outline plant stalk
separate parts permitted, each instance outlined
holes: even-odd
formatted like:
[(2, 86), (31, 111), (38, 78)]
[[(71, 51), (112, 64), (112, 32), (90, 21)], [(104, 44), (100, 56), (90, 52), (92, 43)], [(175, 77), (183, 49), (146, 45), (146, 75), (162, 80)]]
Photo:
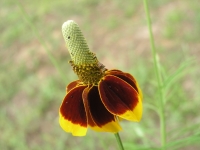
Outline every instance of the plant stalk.
[(116, 135), (115, 136), (120, 149), (120, 150), (124, 150), (124, 149), (120, 136), (118, 132), (114, 134)]
[(150, 39), (151, 47), (151, 49), (153, 57), (154, 67), (158, 84), (160, 99), (160, 109), (159, 113), (160, 117), (160, 129), (161, 139), (161, 143), (163, 150), (165, 150), (166, 142), (166, 126), (165, 115), (164, 102), (164, 98), (163, 83), (161, 73), (161, 71), (159, 71), (159, 62), (154, 41), (154, 39), (152, 31), (151, 20), (149, 11), (149, 7), (147, 1), (148, 0), (143, 0), (144, 4), (145, 11), (147, 20), (148, 27)]

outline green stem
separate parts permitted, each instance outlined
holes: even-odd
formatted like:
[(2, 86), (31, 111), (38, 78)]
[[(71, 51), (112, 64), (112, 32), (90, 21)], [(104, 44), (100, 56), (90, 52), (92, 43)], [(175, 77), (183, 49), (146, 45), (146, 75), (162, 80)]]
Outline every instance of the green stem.
[(120, 148), (120, 150), (124, 150), (124, 149), (120, 136), (118, 132), (114, 134), (116, 135), (115, 136), (118, 144)]
[(151, 20), (150, 16), (149, 9), (148, 5), (147, 0), (143, 0), (144, 4), (145, 10), (147, 21), (148, 27), (150, 38), (151, 45), (151, 49), (153, 57), (155, 72), (156, 72), (156, 76), (159, 88), (160, 102), (160, 126), (161, 126), (160, 130), (162, 142), (161, 144), (162, 144), (163, 149), (166, 149), (164, 148), (166, 144), (166, 128), (165, 117), (164, 102), (164, 98), (163, 83), (161, 75), (161, 72), (159, 70), (159, 64), (158, 57), (156, 51), (155, 45), (154, 43), (154, 39), (152, 31)]

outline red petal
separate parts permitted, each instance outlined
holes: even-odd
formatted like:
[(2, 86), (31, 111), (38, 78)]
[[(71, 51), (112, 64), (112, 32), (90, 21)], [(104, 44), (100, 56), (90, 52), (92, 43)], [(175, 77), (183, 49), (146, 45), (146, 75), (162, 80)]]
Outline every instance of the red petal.
[(94, 86), (90, 88), (86, 88), (83, 93), (83, 97), (84, 103), (85, 106), (88, 119), (88, 123), (92, 129), (93, 129), (97, 131), (116, 132), (117, 132), (122, 129), (116, 120), (115, 116), (108, 111), (105, 107), (101, 101), (99, 94), (98, 89), (96, 86)]
[(77, 86), (78, 86), (78, 85), (80, 82), (80, 80), (78, 80), (71, 82), (66, 88), (66, 92), (70, 92), (69, 91)]
[[(129, 120), (138, 121), (141, 119), (142, 111), (142, 106), (140, 97), (138, 93), (131, 85), (119, 78), (115, 76), (111, 75), (107, 75), (100, 81), (99, 86), (100, 95), (101, 99), (105, 106), (110, 112), (123, 118)], [(134, 110), (137, 106), (137, 112), (134, 112)]]
[(60, 124), (63, 129), (67, 132), (71, 132), (74, 135), (81, 136), (85, 135), (87, 128), (87, 121), (86, 114), (82, 98), (82, 93), (86, 86), (80, 86), (74, 88), (68, 92), (63, 101), (60, 108)]
[(82, 96), (85, 108), (87, 117), (88, 123), (91, 127), (96, 126), (96, 124), (93, 120), (89, 109), (88, 100), (88, 93), (90, 89), (89, 87), (88, 87), (84, 89)]
[(109, 75), (113, 75), (116, 76), (130, 84), (137, 92), (139, 92), (138, 87), (138, 85), (135, 79), (131, 74), (122, 72), (123, 71), (117, 70), (109, 70), (107, 74)]

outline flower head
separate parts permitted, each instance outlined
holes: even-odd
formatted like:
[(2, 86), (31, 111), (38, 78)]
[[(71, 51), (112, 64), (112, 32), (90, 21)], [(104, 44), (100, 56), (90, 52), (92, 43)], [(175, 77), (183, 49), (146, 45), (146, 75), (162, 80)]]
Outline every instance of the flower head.
[(119, 70), (109, 70), (105, 68), (105, 66), (100, 63), (95, 55), (90, 51), (84, 38), (78, 26), (75, 22), (70, 20), (64, 23), (62, 27), (63, 35), (65, 40), (72, 59), (70, 62), (72, 66), (74, 71), (78, 76), (79, 80), (74, 81), (69, 84), (66, 89), (66, 95), (60, 107), (59, 113), (60, 117), (59, 121), (62, 128), (67, 132), (71, 132), (75, 136), (82, 136), (86, 135), (88, 127), (96, 131), (112, 132), (115, 133), (121, 130), (119, 123), (119, 118), (137, 122), (140, 121), (142, 114), (142, 94), (138, 84), (134, 77), (128, 73), (123, 72)]

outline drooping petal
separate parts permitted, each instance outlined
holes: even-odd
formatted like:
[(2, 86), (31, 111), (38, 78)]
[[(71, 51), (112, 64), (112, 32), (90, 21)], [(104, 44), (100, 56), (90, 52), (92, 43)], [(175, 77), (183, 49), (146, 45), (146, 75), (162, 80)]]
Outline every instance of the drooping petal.
[(135, 78), (131, 75), (129, 73), (125, 73), (119, 70), (111, 70), (107, 71), (108, 73), (106, 74), (111, 75), (113, 75), (118, 77), (124, 80), (136, 89), (137, 92), (138, 90), (137, 89), (136, 82)]
[(119, 70), (115, 70), (117, 69), (113, 70), (109, 70), (105, 73), (108, 75), (112, 75), (116, 76), (130, 84), (139, 94), (141, 98), (142, 101), (142, 96), (143, 98), (142, 93), (142, 92), (136, 80), (131, 74), (123, 72)]
[(142, 104), (141, 99), (137, 91), (129, 84), (123, 80), (115, 76), (111, 75), (107, 75), (100, 81), (99, 86), (98, 86), (101, 99), (106, 108), (113, 114), (125, 119), (133, 121), (140, 121), (142, 114)]
[(77, 80), (75, 81), (74, 81), (69, 84), (68, 85), (66, 88), (66, 93), (67, 93), (72, 89), (79, 85), (80, 81), (81, 80)]
[(84, 90), (82, 95), (85, 107), (88, 120), (88, 124), (93, 130), (98, 131), (111, 132), (115, 133), (121, 130), (121, 128), (119, 124), (114, 115), (109, 112), (105, 107), (102, 102), (99, 95), (98, 88), (97, 86), (94, 86), (90, 88), (89, 87)]
[(65, 97), (60, 107), (60, 111), (59, 112), (60, 116), (59, 121), (61, 128), (67, 132), (71, 132), (73, 136), (82, 136), (86, 135), (87, 129), (87, 119), (85, 110), (82, 97), (82, 93), (86, 86), (78, 86), (80, 87), (76, 87), (69, 91)]

